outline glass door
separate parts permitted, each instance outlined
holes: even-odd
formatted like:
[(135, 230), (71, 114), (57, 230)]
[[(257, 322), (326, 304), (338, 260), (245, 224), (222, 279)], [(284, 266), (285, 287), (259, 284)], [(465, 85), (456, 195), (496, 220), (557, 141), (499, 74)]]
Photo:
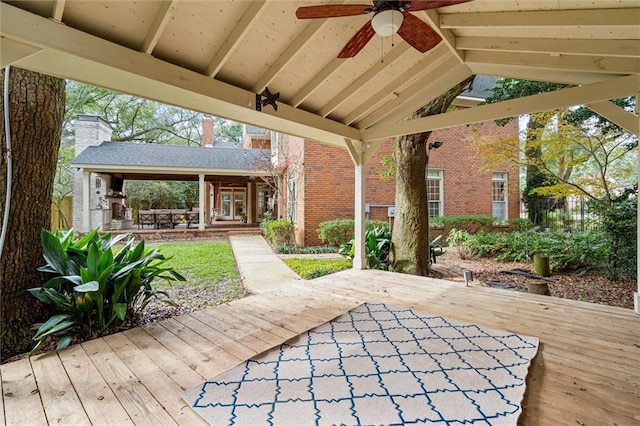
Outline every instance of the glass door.
[(231, 201), (233, 192), (220, 192), (221, 200), (221, 204), (222, 218), (229, 220), (233, 219), (232, 205)]
[(245, 192), (234, 192), (233, 219), (236, 220), (240, 220), (245, 221), (246, 219), (245, 196)]

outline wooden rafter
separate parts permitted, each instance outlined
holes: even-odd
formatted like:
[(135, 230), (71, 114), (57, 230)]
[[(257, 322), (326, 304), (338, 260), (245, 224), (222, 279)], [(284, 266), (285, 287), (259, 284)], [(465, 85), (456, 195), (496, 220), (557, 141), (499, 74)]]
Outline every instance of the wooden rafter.
[(61, 22), (63, 17), (66, 0), (54, 0), (53, 2), (51, 16), (52, 19), (58, 22)]
[(289, 103), (293, 106), (297, 107), (306, 99), (320, 87), (322, 83), (339, 70), (347, 62), (343, 59), (335, 58), (302, 87), (294, 97), (290, 99)]
[(621, 108), (609, 101), (602, 101), (600, 102), (591, 103), (585, 104), (588, 108), (629, 132), (637, 136), (640, 136), (640, 120), (638, 116)]
[(233, 51), (240, 43), (253, 24), (265, 9), (269, 0), (257, 0), (249, 2), (248, 8), (228, 36), (204, 70), (203, 74), (214, 77), (222, 67)]
[(464, 50), (494, 51), (505, 52), (540, 53), (556, 55), (609, 56), (640, 57), (640, 40), (605, 40), (533, 38), (489, 37), (458, 37), (457, 42), (457, 48)]
[(401, 43), (395, 47), (384, 57), (384, 61), (379, 61), (344, 89), (317, 112), (321, 116), (325, 117), (354, 95), (368, 83), (377, 75), (382, 72), (411, 48), (407, 43)]
[(408, 134), (420, 133), (433, 130), (517, 116), (523, 114), (579, 105), (633, 95), (640, 92), (640, 75), (631, 75), (601, 82), (556, 91), (483, 106), (476, 107), (398, 123), (376, 126), (362, 131), (362, 137), (367, 140), (383, 139)]
[(461, 50), (457, 47), (457, 39), (453, 32), (450, 29), (440, 28), (440, 14), (434, 9), (423, 11), (423, 15), (427, 23), (442, 37), (442, 41), (448, 48), (453, 55), (462, 63), (464, 63), (464, 58), (465, 52)]
[(160, 7), (144, 40), (140, 49), (140, 51), (151, 54), (168, 23), (179, 0), (166, 0), (161, 3)]

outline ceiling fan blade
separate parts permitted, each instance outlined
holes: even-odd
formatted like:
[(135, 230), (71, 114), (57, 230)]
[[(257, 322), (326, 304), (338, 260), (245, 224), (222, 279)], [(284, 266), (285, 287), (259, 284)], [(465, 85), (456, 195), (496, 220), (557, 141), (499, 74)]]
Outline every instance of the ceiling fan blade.
[(410, 13), (404, 12), (404, 20), (397, 33), (408, 43), (420, 52), (424, 53), (433, 48), (442, 40), (439, 34), (423, 21)]
[(361, 15), (369, 13), (373, 6), (369, 4), (342, 4), (340, 5), (324, 5), (300, 7), (296, 10), (296, 15), (298, 19), (310, 19), (321, 18), (340, 17)]
[(473, 0), (416, 0), (411, 2), (411, 6), (404, 9), (407, 11), (416, 11), (433, 9), (460, 4), (468, 2)]
[(363, 27), (352, 37), (339, 54), (337, 58), (349, 58), (353, 57), (359, 53), (370, 40), (374, 36), (375, 32), (372, 26), (371, 21), (367, 21)]

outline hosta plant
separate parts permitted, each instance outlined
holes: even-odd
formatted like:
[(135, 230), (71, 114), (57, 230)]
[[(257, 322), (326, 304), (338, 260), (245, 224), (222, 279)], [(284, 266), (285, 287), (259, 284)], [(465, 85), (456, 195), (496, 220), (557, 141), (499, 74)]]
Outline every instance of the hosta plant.
[(84, 339), (109, 334), (117, 330), (133, 315), (139, 313), (151, 300), (156, 299), (171, 303), (166, 292), (154, 289), (153, 282), (157, 279), (185, 281), (184, 277), (170, 267), (163, 266), (168, 259), (156, 250), (145, 249), (144, 241), (136, 241), (131, 235), (123, 234), (115, 236), (110, 233), (100, 236), (97, 229), (76, 240), (73, 230), (52, 232), (43, 229), (41, 235), (45, 265), (38, 269), (54, 275), (43, 286), (27, 290), (39, 300), (53, 307), (53, 315), (39, 327), (33, 339), (37, 342), (31, 354), (49, 339), (58, 339), (57, 349), (65, 348), (76, 338)]

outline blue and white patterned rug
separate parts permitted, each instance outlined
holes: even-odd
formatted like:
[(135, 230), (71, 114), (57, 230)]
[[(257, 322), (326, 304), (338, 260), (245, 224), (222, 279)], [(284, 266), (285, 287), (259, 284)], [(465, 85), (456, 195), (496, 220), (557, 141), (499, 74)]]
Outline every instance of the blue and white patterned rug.
[(538, 348), (538, 338), (489, 329), (449, 319), (368, 302), (333, 320), (300, 335), (182, 394), (189, 405), (211, 424), (383, 424), (428, 423), (443, 425), (471, 424), (478, 425), (515, 425), (520, 414), (528, 367)]

